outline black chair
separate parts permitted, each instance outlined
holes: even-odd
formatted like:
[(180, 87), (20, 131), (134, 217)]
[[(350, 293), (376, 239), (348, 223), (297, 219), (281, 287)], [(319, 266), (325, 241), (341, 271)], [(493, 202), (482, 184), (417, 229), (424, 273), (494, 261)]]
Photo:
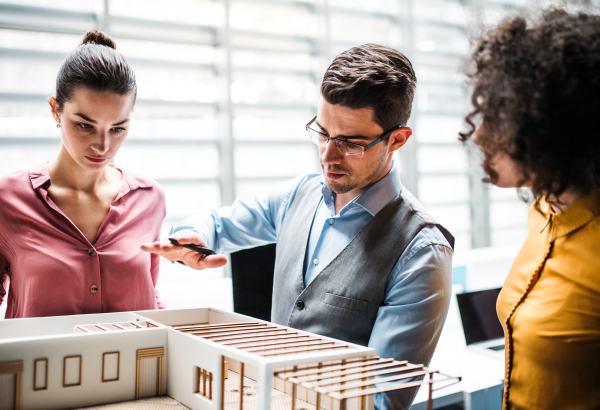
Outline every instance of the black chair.
[(240, 251), (231, 254), (232, 280), (233, 292), (234, 312), (269, 321), (271, 320), (271, 313), (274, 269), (275, 265), (275, 244), (268, 245)]

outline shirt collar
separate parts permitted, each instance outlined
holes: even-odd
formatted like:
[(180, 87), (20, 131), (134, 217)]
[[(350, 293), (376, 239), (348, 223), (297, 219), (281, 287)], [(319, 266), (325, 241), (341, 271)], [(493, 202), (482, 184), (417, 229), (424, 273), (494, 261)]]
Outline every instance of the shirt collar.
[[(346, 209), (350, 208), (355, 204), (363, 208), (373, 216), (374, 216), (402, 192), (402, 186), (398, 169), (394, 161), (392, 167), (389, 173), (379, 180), (370, 186), (362, 193), (349, 202), (340, 212), (340, 214)], [(334, 193), (328, 188), (324, 182), (324, 177), (321, 177), (323, 199), (326, 204), (333, 199)]]
[[(140, 188), (147, 188), (152, 186), (149, 180), (143, 177), (139, 177), (130, 173), (124, 171), (120, 168), (111, 164), (108, 165), (118, 169), (122, 174), (124, 183), (118, 195), (117, 200), (128, 192)], [(33, 189), (37, 189), (47, 183), (50, 184), (50, 175), (47, 166), (47, 162), (34, 167), (29, 170), (29, 175)]]
[(46, 163), (34, 167), (29, 170), (29, 175), (33, 188), (36, 189), (43, 185), (48, 181), (50, 181), (50, 178)]
[(543, 198), (539, 200), (538, 208), (546, 218), (552, 217), (551, 236), (551, 240), (555, 240), (568, 234), (582, 227), (600, 215), (600, 187), (587, 195), (579, 199), (565, 208), (563, 212), (559, 213), (555, 213), (547, 202)]

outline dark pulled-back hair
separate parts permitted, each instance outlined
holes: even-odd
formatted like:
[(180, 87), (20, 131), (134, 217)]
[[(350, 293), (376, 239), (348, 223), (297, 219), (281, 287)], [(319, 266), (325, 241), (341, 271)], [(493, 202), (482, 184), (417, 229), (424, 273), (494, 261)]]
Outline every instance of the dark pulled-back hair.
[[(467, 141), (475, 131), (475, 119), (483, 123), (478, 135), (488, 158), (501, 151), (507, 153), (522, 170), (523, 182), (530, 181), (535, 196), (546, 195), (556, 198), (569, 188), (586, 195), (600, 184), (600, 16), (584, 14), (570, 14), (560, 9), (545, 10), (538, 23), (531, 25), (523, 18), (518, 17), (505, 21), (479, 38), (473, 55), (474, 69), (469, 75), (473, 87), (472, 102), (474, 109), (466, 118), (471, 130), (461, 134), (461, 141)], [(484, 163), (484, 167), (494, 183), (495, 176)]]
[(416, 78), (411, 64), (407, 57), (398, 51), (391, 48), (375, 44), (366, 44), (361, 46), (352, 48), (338, 55), (333, 61), (325, 73), (321, 87), (321, 95), (330, 104), (341, 105), (352, 109), (371, 108), (374, 112), (374, 121), (386, 131), (398, 125), (406, 125), (411, 113), (411, 109), (416, 83)]
[(67, 55), (58, 72), (56, 82), (56, 99), (59, 109), (63, 108), (64, 104), (71, 99), (75, 90), (81, 87), (98, 92), (111, 92), (120, 95), (132, 94), (135, 100), (137, 93), (136, 79), (134, 73), (125, 59), (120, 53), (116, 52), (116, 43), (103, 33), (96, 30), (90, 30), (85, 35), (81, 44)]

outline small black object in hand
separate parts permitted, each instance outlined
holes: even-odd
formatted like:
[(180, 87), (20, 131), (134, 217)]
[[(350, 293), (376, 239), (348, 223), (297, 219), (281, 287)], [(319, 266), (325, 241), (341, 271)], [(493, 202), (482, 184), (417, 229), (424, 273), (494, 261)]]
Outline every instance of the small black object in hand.
[(173, 238), (169, 238), (170, 242), (174, 245), (183, 247), (189, 249), (207, 256), (213, 255), (217, 254), (212, 250), (198, 245), (190, 244), (180, 244), (177, 240)]

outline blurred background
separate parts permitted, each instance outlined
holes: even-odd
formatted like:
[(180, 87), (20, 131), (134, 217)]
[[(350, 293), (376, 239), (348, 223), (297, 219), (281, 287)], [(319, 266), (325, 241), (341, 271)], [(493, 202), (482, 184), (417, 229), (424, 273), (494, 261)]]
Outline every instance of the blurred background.
[[(138, 97), (128, 139), (113, 162), (158, 180), (167, 194), (167, 215), (162, 232), (166, 235), (171, 225), (197, 211), (231, 204), (237, 198), (250, 196), (304, 172), (319, 171), (317, 149), (307, 138), (304, 126), (315, 114), (321, 76), (335, 55), (353, 46), (373, 41), (403, 51), (413, 63), (419, 81), (410, 124), (415, 134), (397, 157), (404, 185), (418, 197), (428, 210), (456, 236), (456, 265), (472, 249), (495, 247), (511, 257), (524, 238), (528, 205), (512, 190), (503, 190), (484, 185), (477, 155), (469, 155), (456, 138), (469, 107), (467, 86), (461, 68), (469, 52), (469, 36), (484, 24), (492, 24), (523, 7), (546, 6), (549, 2), (453, 0), (21, 0), (0, 2), (0, 176), (53, 159), (61, 143), (46, 100), (54, 93), (55, 75), (65, 55), (79, 44), (86, 30), (97, 27), (112, 37), (137, 74)], [(206, 305), (231, 309), (231, 284), (227, 268), (202, 273), (164, 262), (158, 288), (170, 308)], [(455, 273), (464, 288), (467, 272), (459, 266)], [(501, 285), (505, 273), (503, 264), (495, 280)]]

